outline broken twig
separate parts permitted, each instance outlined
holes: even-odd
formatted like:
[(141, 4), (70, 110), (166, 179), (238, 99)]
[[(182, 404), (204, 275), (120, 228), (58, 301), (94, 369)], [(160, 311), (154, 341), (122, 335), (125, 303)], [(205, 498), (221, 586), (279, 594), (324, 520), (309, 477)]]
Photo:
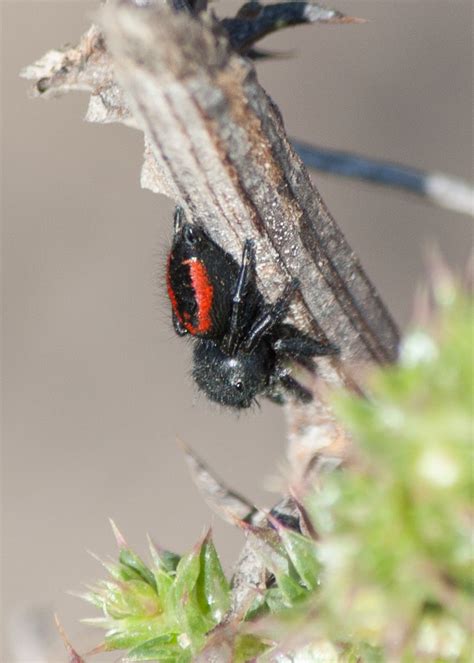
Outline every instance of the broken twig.
[(413, 193), (440, 207), (447, 208), (462, 214), (474, 216), (474, 187), (468, 182), (443, 173), (425, 171), (413, 167), (382, 160), (374, 159), (349, 152), (315, 146), (292, 139), (293, 146), (307, 167), (323, 172), (335, 175), (363, 180), (378, 185), (396, 188)]
[[(36, 95), (49, 96), (75, 89), (91, 91), (87, 120), (99, 122), (120, 122), (142, 129), (145, 135), (145, 161), (142, 173), (142, 185), (165, 194), (184, 207), (188, 216), (200, 222), (223, 248), (239, 258), (244, 240), (254, 240), (258, 283), (268, 301), (275, 301), (290, 278), (297, 278), (300, 285), (291, 307), (290, 318), (300, 328), (309, 332), (322, 342), (328, 341), (340, 349), (340, 356), (318, 360), (318, 374), (332, 384), (344, 384), (359, 392), (364, 388), (352, 370), (354, 363), (395, 361), (399, 334), (390, 316), (311, 181), (305, 167), (288, 140), (278, 110), (258, 82), (253, 64), (233, 49), (226, 30), (215, 16), (203, 10), (196, 14), (188, 4), (185, 11), (177, 11), (163, 2), (133, 2), (129, 0), (110, 0), (99, 13), (100, 27), (92, 26), (77, 47), (64, 52), (52, 51), (22, 74), (35, 82)], [(318, 411), (316, 407), (312, 429), (318, 438)], [(322, 420), (322, 434), (327, 428), (326, 415)]]

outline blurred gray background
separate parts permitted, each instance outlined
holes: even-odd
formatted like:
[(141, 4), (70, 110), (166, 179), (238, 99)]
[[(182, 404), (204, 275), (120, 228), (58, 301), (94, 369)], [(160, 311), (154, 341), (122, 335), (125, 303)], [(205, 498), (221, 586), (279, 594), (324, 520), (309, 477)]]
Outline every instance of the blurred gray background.
[[(21, 616), (32, 606), (43, 606), (47, 625), (53, 610), (58, 611), (71, 638), (82, 652), (100, 640), (100, 635), (79, 625), (77, 618), (95, 613), (87, 605), (65, 593), (101, 576), (103, 570), (85, 551), (92, 550), (104, 557), (116, 551), (107, 518), (112, 516), (136, 551), (146, 555), (146, 531), (162, 545), (180, 552), (192, 546), (207, 524), (213, 523), (219, 551), (230, 569), (242, 542), (241, 535), (213, 517), (191, 483), (175, 438), (179, 437), (194, 447), (222, 477), (260, 505), (275, 499), (264, 490), (265, 479), (275, 473), (284, 456), (285, 434), (282, 412), (271, 404), (239, 417), (217, 411), (196, 394), (189, 380), (189, 347), (172, 332), (163, 285), (163, 261), (170, 238), (172, 202), (139, 188), (142, 135), (124, 127), (84, 124), (87, 96), (78, 94), (47, 102), (27, 99), (27, 84), (18, 78), (19, 70), (51, 48), (75, 41), (88, 26), (95, 2), (2, 2), (3, 234), (3, 589), (4, 663), (32, 663)], [(347, 2), (335, 3), (344, 12), (371, 19), (362, 26), (318, 26), (292, 29), (265, 40), (264, 47), (293, 52), (293, 57), (259, 64), (259, 78), (281, 108), (290, 135), (327, 146), (370, 154), (471, 179), (472, 175), (472, 3), (459, 0)], [(315, 176), (323, 196), (400, 325), (405, 326), (410, 317), (415, 286), (424, 278), (426, 248), (436, 242), (450, 265), (461, 270), (470, 252), (473, 221), (398, 193), (347, 180)], [(222, 15), (235, 6), (221, 1), (216, 7)], [(50, 660), (65, 660), (61, 651)]]

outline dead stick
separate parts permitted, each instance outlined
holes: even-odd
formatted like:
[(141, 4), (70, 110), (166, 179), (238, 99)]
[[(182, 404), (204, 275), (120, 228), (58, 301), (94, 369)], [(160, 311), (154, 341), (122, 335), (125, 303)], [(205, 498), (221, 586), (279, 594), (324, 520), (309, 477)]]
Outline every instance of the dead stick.
[(144, 130), (151, 150), (159, 166), (172, 186), (175, 200), (185, 205), (190, 215), (204, 223), (221, 244), (238, 256), (242, 242), (249, 237), (255, 240), (257, 248), (257, 268), (262, 288), (269, 299), (274, 299), (290, 277), (298, 277), (302, 286), (293, 313), (301, 326), (312, 327), (313, 334), (328, 339), (341, 349), (342, 363), (360, 361), (386, 362), (395, 360), (398, 338), (396, 327), (311, 181), (302, 163), (289, 144), (277, 109), (258, 83), (253, 65), (231, 50), (217, 22), (208, 16), (207, 25), (183, 14), (174, 14), (166, 8), (145, 10), (122, 4), (111, 4), (103, 11), (103, 25), (119, 79), (126, 93), (134, 116)]
[[(115, 0), (106, 4), (100, 14), (101, 31), (93, 26), (77, 48), (64, 53), (52, 52), (25, 72), (26, 77), (36, 79), (37, 90), (44, 94), (86, 88), (93, 92), (87, 119), (105, 122), (121, 121), (143, 129), (147, 141), (142, 181), (148, 188), (165, 193), (184, 207), (189, 217), (200, 221), (224, 248), (239, 258), (244, 240), (253, 238), (257, 253), (257, 273), (261, 290), (270, 302), (277, 298), (290, 278), (297, 277), (301, 285), (291, 308), (292, 321), (321, 340), (328, 340), (341, 350), (339, 359), (322, 359), (318, 362), (319, 374), (331, 383), (344, 383), (357, 391), (363, 388), (351, 371), (353, 365), (363, 362), (385, 363), (395, 360), (399, 341), (396, 326), (308, 176), (306, 169), (287, 138), (278, 109), (259, 84), (253, 64), (231, 49), (226, 31), (210, 13), (175, 12), (162, 2), (140, 7), (130, 0)], [(312, 421), (317, 436), (318, 421)]]

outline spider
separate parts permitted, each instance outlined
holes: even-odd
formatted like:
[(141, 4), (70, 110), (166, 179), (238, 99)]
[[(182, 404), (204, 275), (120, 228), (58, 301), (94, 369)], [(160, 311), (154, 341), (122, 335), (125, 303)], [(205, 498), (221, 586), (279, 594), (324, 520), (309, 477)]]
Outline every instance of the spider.
[(189, 335), (193, 340), (193, 377), (198, 387), (210, 400), (235, 409), (249, 408), (261, 395), (279, 404), (285, 403), (287, 394), (305, 403), (311, 400), (311, 393), (291, 376), (287, 363), (293, 361), (314, 372), (313, 357), (335, 354), (337, 350), (331, 344), (319, 342), (284, 321), (292, 298), (299, 284), (297, 279), (290, 280), (280, 296), (272, 305), (266, 302), (256, 284), (254, 246), (251, 240), (245, 241), (240, 266), (234, 258), (214, 241), (200, 225), (186, 222), (183, 210), (177, 206), (174, 217), (174, 236), (167, 264), (167, 288), (172, 310), (173, 325), (177, 334), (181, 336)]

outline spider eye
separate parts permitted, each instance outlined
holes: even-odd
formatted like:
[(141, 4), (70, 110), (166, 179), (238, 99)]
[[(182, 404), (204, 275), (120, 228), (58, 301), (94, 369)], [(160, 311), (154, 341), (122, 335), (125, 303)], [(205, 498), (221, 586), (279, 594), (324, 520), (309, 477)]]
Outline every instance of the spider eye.
[(185, 226), (184, 231), (184, 237), (186, 242), (190, 244), (194, 244), (197, 240), (197, 234), (193, 226), (189, 224)]
[(234, 383), (234, 386), (240, 393), (243, 389), (243, 382), (239, 380)]

